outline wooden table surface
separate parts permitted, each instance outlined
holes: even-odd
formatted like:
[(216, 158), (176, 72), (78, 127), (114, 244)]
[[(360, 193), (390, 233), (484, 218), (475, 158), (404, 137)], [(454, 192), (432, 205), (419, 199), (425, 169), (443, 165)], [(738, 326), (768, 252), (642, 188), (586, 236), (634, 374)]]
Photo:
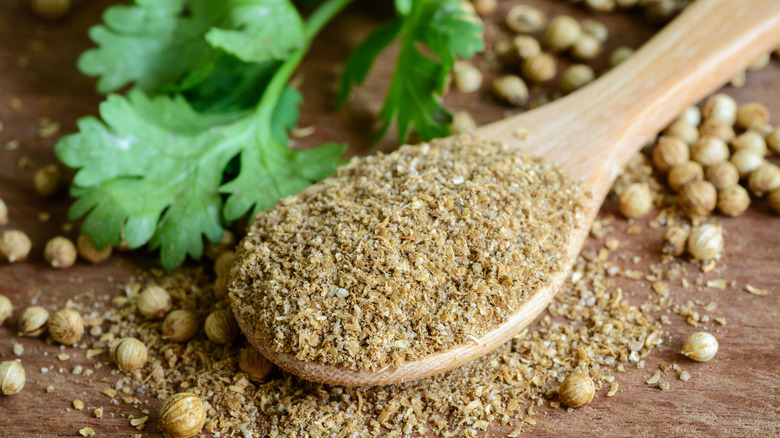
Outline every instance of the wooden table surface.
[[(99, 21), (101, 12), (111, 1), (82, 2), (63, 22), (47, 24), (30, 14), (26, 1), (2, 0), (0, 8), (0, 197), (8, 204), (11, 220), (0, 229), (21, 229), (31, 237), (34, 246), (27, 262), (10, 265), (0, 261), (0, 292), (13, 300), (16, 313), (0, 330), (0, 360), (15, 359), (11, 346), (19, 341), (25, 349), (21, 359), (27, 371), (27, 385), (20, 394), (0, 398), (0, 437), (77, 436), (79, 428), (90, 425), (100, 436), (126, 437), (136, 432), (122, 415), (139, 413), (127, 404), (113, 405), (95, 389), (111, 367), (104, 367), (89, 379), (72, 377), (70, 370), (77, 364), (94, 364), (79, 349), (65, 348), (74, 357), (68, 362), (56, 361), (61, 347), (40, 339), (17, 338), (15, 326), (20, 310), (35, 302), (50, 309), (62, 308), (66, 300), (88, 290), (111, 295), (140, 267), (152, 267), (156, 256), (142, 252), (115, 254), (108, 263), (93, 267), (81, 261), (68, 270), (54, 270), (45, 264), (42, 254), (46, 240), (61, 233), (70, 199), (65, 194), (42, 200), (33, 189), (32, 174), (38, 167), (56, 162), (52, 149), (58, 137), (38, 138), (42, 117), (61, 124), (60, 134), (74, 132), (76, 118), (96, 113), (101, 97), (94, 92), (94, 81), (81, 75), (74, 66), (78, 55), (90, 45), (85, 29)], [(675, 285), (671, 289), (674, 304), (694, 299), (719, 303), (712, 315), (727, 318), (727, 326), (710, 323), (705, 327), (717, 335), (721, 349), (713, 362), (694, 363), (678, 354), (685, 337), (695, 329), (672, 312), (663, 345), (652, 353), (645, 369), (633, 369), (617, 375), (621, 390), (613, 398), (598, 397), (590, 407), (569, 413), (562, 409), (542, 408), (537, 425), (526, 427), (527, 436), (780, 436), (780, 363), (776, 349), (780, 341), (780, 217), (771, 213), (765, 201), (758, 201), (740, 218), (719, 218), (726, 231), (726, 249), (715, 273), (701, 274), (691, 263), (683, 262), (689, 280), (724, 278), (736, 283), (721, 291), (696, 285), (687, 290)], [(374, 116), (380, 105), (393, 60), (384, 55), (374, 73), (345, 108), (334, 108), (334, 84), (346, 52), (373, 26), (374, 18), (354, 10), (327, 29), (304, 64), (301, 75), (305, 99), (299, 126), (314, 126), (316, 133), (299, 141), (303, 147), (329, 140), (349, 142), (351, 153), (367, 153)], [(780, 62), (776, 58), (766, 70), (750, 73), (745, 88), (725, 90), (742, 102), (758, 100), (769, 106), (780, 122)], [(628, 221), (616, 219), (613, 234), (624, 241), (617, 256), (650, 255), (639, 266), (659, 262), (660, 229), (647, 228), (638, 235), (627, 234)], [(637, 46), (653, 32), (637, 14), (599, 15), (613, 32), (606, 49), (621, 45)], [(481, 124), (501, 117), (507, 109), (491, 101), (484, 92), (471, 94), (450, 93), (445, 100), (452, 109), (468, 109)], [(693, 375), (687, 383), (671, 378), (668, 392), (644, 383), (660, 363), (677, 363)], [(639, 304), (652, 292), (648, 281), (616, 281), (631, 301)], [(591, 15), (563, 4), (536, 0), (548, 12), (571, 11), (581, 17)], [(104, 406), (103, 419), (94, 418), (89, 410), (75, 411), (70, 405), (78, 397), (89, 407)], [(770, 290), (769, 296), (754, 296), (743, 291), (747, 283)], [(488, 436), (503, 436), (512, 430), (497, 425), (489, 429)], [(607, 201), (600, 214), (614, 214), (614, 201)], [(154, 412), (161, 402), (152, 398), (147, 403)], [(389, 148), (395, 142), (391, 136), (379, 146)], [(50, 221), (38, 219), (41, 212), (51, 213)], [(604, 55), (594, 64), (601, 69), (606, 63)], [(590, 238), (589, 249), (604, 244)], [(500, 7), (503, 11), (516, 2), (504, 1)], [(638, 223), (646, 225), (657, 211)], [(19, 168), (20, 160), (28, 161), (29, 167)], [(77, 238), (77, 227), (66, 235)], [(153, 423), (144, 434), (152, 435)]]

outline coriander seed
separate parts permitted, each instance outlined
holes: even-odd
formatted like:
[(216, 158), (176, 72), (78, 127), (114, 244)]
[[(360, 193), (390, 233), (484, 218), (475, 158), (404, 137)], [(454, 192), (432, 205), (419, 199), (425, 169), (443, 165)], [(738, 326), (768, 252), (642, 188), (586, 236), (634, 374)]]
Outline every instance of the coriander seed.
[(144, 316), (148, 318), (159, 318), (165, 315), (170, 309), (172, 304), (170, 294), (163, 288), (156, 285), (150, 285), (144, 289), (138, 297), (137, 306), (139, 312)]
[(535, 7), (527, 5), (516, 5), (509, 10), (506, 17), (506, 25), (512, 30), (518, 33), (532, 33), (541, 29), (547, 20), (543, 12), (539, 9)]
[(700, 138), (691, 148), (691, 159), (703, 166), (710, 166), (718, 163), (727, 161), (730, 153), (728, 146), (724, 141), (718, 138), (709, 136), (705, 136)]
[(609, 35), (609, 31), (607, 27), (602, 23), (598, 21), (590, 19), (584, 19), (581, 23), (582, 32), (594, 38), (601, 43), (604, 43), (607, 39)]
[(12, 263), (25, 260), (30, 252), (31, 246), (31, 242), (29, 238), (24, 232), (17, 230), (5, 230), (0, 236), (0, 255), (10, 263)]
[(701, 111), (699, 107), (695, 105), (691, 105), (685, 109), (681, 115), (679, 116), (677, 120), (683, 120), (694, 126), (699, 126), (701, 119)]
[(677, 138), (685, 142), (686, 144), (691, 145), (695, 144), (699, 138), (699, 132), (697, 127), (686, 120), (682, 118), (678, 118), (663, 131), (663, 135)]
[(458, 61), (453, 65), (452, 75), (453, 85), (457, 91), (467, 93), (477, 91), (482, 84), (483, 76), (480, 70), (472, 64), (466, 61)]
[(26, 374), (24, 369), (20, 362), (16, 361), (7, 361), (0, 363), (0, 391), (4, 395), (11, 395), (16, 394), (22, 390), (26, 382)]
[(0, 198), (0, 225), (6, 225), (9, 223), (9, 219), (7, 206), (5, 202)]
[(694, 181), (700, 181), (704, 179), (704, 171), (701, 165), (694, 161), (689, 161), (675, 166), (670, 169), (667, 175), (667, 183), (674, 192), (680, 192), (685, 185)]
[(551, 21), (545, 32), (544, 41), (548, 49), (552, 52), (556, 53), (564, 51), (568, 49), (580, 38), (582, 31), (579, 22), (575, 19), (566, 15), (559, 15)]
[(513, 38), (512, 42), (519, 59), (526, 59), (541, 53), (541, 46), (537, 39), (529, 35), (519, 35)]
[(625, 46), (621, 46), (613, 50), (610, 55), (609, 60), (609, 65), (613, 68), (620, 64), (630, 57), (634, 54), (634, 49), (630, 47)]
[(200, 398), (196, 395), (191, 393), (177, 393), (167, 399), (163, 404), (159, 413), (158, 428), (165, 433), (176, 438), (185, 438), (193, 436), (199, 433), (203, 427), (206, 421), (206, 410), (204, 405)]
[(662, 253), (667, 254), (678, 256), (682, 255), (685, 251), (690, 232), (682, 227), (674, 226), (667, 229), (663, 235), (662, 246)]
[(747, 191), (741, 186), (736, 184), (718, 191), (718, 201), (717, 206), (719, 211), (725, 215), (734, 217), (742, 214), (750, 206), (750, 197)]
[(676, 15), (680, 11), (681, 7), (676, 0), (655, 0), (643, 3), (643, 12), (646, 19), (653, 23), (664, 23), (668, 21)]
[(235, 258), (235, 251), (225, 251), (217, 257), (214, 263), (214, 271), (217, 276), (225, 276), (229, 275), (231, 267)]
[(458, 111), (453, 114), (453, 119), (450, 125), (451, 131), (455, 134), (459, 134), (472, 131), (476, 129), (477, 125), (475, 121), (468, 111)]
[(717, 353), (719, 345), (716, 338), (711, 334), (707, 332), (695, 332), (688, 337), (684, 344), (681, 354), (695, 361), (704, 362), (711, 360)]
[(602, 51), (601, 43), (596, 38), (589, 35), (581, 35), (576, 41), (571, 48), (571, 53), (573, 57), (582, 60), (589, 60), (595, 58)]
[(525, 77), (532, 82), (539, 83), (547, 81), (551, 79), (555, 76), (557, 67), (555, 58), (549, 53), (542, 52), (524, 60), (522, 66), (522, 72)]
[(91, 238), (87, 235), (80, 235), (77, 239), (77, 246), (78, 254), (85, 260), (93, 264), (97, 264), (105, 261), (109, 259), (113, 250), (113, 245), (110, 243), (100, 251), (92, 244)]
[(54, 313), (49, 320), (48, 326), (49, 332), (53, 340), (65, 345), (71, 345), (80, 341), (84, 332), (84, 322), (81, 316), (77, 311), (70, 309), (63, 309)]
[(515, 75), (506, 75), (494, 80), (492, 84), (492, 89), (496, 97), (514, 106), (521, 106), (527, 102), (529, 95), (527, 87), (524, 81), (519, 77)]
[(771, 53), (765, 53), (758, 58), (752, 63), (747, 68), (754, 71), (761, 70), (767, 67), (771, 60)]
[(46, 197), (52, 196), (58, 192), (62, 185), (62, 173), (59, 167), (55, 165), (49, 165), (41, 168), (36, 171), (33, 177), (34, 186), (39, 195)]
[(240, 352), (238, 364), (240, 370), (248, 375), (251, 380), (260, 381), (264, 381), (273, 369), (273, 363), (260, 354), (253, 347), (246, 347)]
[(628, 187), (619, 195), (618, 202), (618, 206), (621, 213), (628, 218), (638, 218), (643, 216), (649, 212), (653, 206), (653, 195), (648, 183), (634, 183)]
[(239, 328), (232, 313), (228, 310), (220, 309), (210, 313), (206, 319), (204, 326), (204, 330), (208, 338), (213, 342), (219, 344), (228, 345), (232, 343), (239, 334)]
[(708, 181), (699, 180), (688, 183), (680, 190), (679, 204), (680, 208), (688, 215), (692, 217), (702, 217), (707, 215), (713, 211), (717, 202), (717, 192), (714, 186)]
[(746, 71), (742, 70), (733, 75), (728, 84), (735, 88), (740, 88), (744, 86), (746, 82), (747, 78)]
[(731, 125), (715, 119), (706, 119), (699, 125), (699, 131), (700, 137), (710, 136), (715, 137), (727, 142), (732, 141), (736, 136), (734, 129)]
[(126, 337), (119, 340), (113, 347), (111, 353), (111, 358), (121, 371), (132, 371), (144, 365), (148, 359), (148, 355), (146, 345), (141, 341), (135, 338), (130, 337)]
[(667, 172), (674, 166), (688, 162), (690, 158), (690, 149), (686, 142), (676, 137), (661, 136), (657, 141), (652, 155), (654, 166), (659, 172)]
[(703, 118), (707, 120), (714, 120), (719, 121), (729, 126), (733, 125), (736, 121), (738, 108), (737, 102), (730, 96), (722, 93), (718, 93), (707, 99), (703, 105), (701, 111)]
[(49, 20), (55, 20), (60, 18), (67, 14), (72, 5), (72, 0), (32, 0), (31, 3), (32, 9), (35, 14), (40, 17)]
[(77, 255), (77, 251), (75, 246), (71, 240), (62, 236), (57, 236), (48, 241), (44, 249), (44, 256), (47, 262), (53, 267), (59, 269), (66, 269), (70, 267), (75, 263)]
[(757, 102), (751, 102), (739, 106), (737, 112), (736, 125), (744, 129), (751, 129), (752, 127), (765, 124), (769, 122), (769, 111), (767, 107), (761, 103)]
[(49, 313), (45, 308), (38, 306), (31, 306), (22, 311), (18, 322), (19, 336), (37, 337), (43, 334), (46, 330), (46, 326), (49, 319)]
[(561, 403), (571, 408), (580, 408), (590, 404), (595, 394), (595, 387), (591, 378), (583, 373), (579, 372), (571, 372), (563, 381), (560, 386), (558, 394)]
[(162, 325), (162, 337), (167, 340), (180, 343), (185, 342), (191, 339), (197, 334), (199, 327), (197, 315), (192, 311), (181, 309), (170, 311), (166, 317)]
[(715, 258), (723, 250), (724, 244), (723, 231), (721, 226), (716, 224), (703, 224), (693, 229), (688, 240), (688, 251), (696, 260), (710, 260)]
[(776, 189), (769, 194), (768, 199), (770, 207), (777, 213), (780, 214), (780, 189)]
[(748, 181), (748, 186), (754, 195), (760, 197), (767, 193), (780, 188), (780, 167), (774, 164), (765, 161), (749, 174)]
[(776, 127), (766, 138), (766, 142), (770, 149), (776, 153), (776, 154), (780, 154), (780, 127)]
[(592, 11), (603, 12), (610, 12), (615, 9), (616, 5), (614, 0), (584, 0), (585, 5)]
[(485, 16), (490, 15), (496, 10), (498, 4), (498, 0), (471, 0), (471, 3), (476, 13), (481, 16)]
[(740, 178), (745, 178), (752, 172), (765, 162), (764, 157), (750, 150), (738, 150), (731, 156), (730, 161), (738, 171)]
[(583, 87), (595, 79), (595, 74), (591, 67), (584, 64), (574, 64), (567, 68), (564, 72), (561, 79), (561, 87), (564, 92), (573, 92)]
[(737, 137), (731, 143), (735, 151), (748, 150), (763, 157), (767, 152), (767, 146), (764, 137), (760, 134), (752, 130), (748, 130)]
[(12, 315), (13, 311), (13, 306), (9, 298), (4, 295), (0, 294), (0, 326)]
[(722, 190), (728, 187), (738, 184), (739, 180), (739, 173), (736, 167), (730, 161), (725, 161), (713, 165), (706, 168), (705, 174), (706, 180), (710, 182), (715, 186), (717, 190)]

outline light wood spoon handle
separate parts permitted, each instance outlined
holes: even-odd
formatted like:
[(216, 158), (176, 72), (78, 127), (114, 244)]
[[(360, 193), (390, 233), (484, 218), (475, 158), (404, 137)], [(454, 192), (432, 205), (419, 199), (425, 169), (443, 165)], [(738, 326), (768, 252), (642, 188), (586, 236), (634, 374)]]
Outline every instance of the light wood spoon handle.
[[(477, 130), (476, 134), (484, 139), (497, 140), (520, 148), (531, 154), (545, 157), (584, 182), (592, 197), (585, 216), (563, 250), (567, 255), (570, 268), (581, 249), (594, 218), (615, 177), (631, 156), (684, 109), (718, 88), (751, 63), (780, 43), (780, 0), (698, 0), (629, 59), (587, 87), (565, 98), (531, 111), (487, 125)], [(275, 352), (258, 343), (252, 343), (259, 351), (282, 368), (307, 379), (326, 383), (349, 385), (383, 385), (418, 379), (452, 369), (490, 352), (510, 339), (531, 322), (545, 309), (568, 275), (568, 269), (553, 276), (551, 286), (536, 291), (500, 326), (480, 338), (478, 343), (459, 346), (395, 368), (389, 368), (376, 372), (362, 372), (298, 360), (291, 354)], [(525, 136), (515, 135), (521, 129)], [(249, 327), (241, 327), (248, 334)]]

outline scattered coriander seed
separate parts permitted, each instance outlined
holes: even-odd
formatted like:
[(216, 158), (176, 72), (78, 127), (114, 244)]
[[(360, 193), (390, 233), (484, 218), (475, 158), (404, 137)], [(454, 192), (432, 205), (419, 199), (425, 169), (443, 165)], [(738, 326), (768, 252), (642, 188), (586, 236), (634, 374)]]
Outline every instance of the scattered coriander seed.
[(453, 85), (457, 91), (467, 93), (477, 91), (480, 87), (482, 83), (483, 77), (482, 73), (479, 69), (469, 62), (465, 61), (457, 61), (453, 67), (452, 73)]
[(697, 127), (686, 120), (682, 118), (678, 118), (673, 122), (663, 131), (663, 135), (677, 138), (685, 142), (686, 144), (691, 145), (695, 144), (699, 138), (699, 132)]
[(780, 188), (780, 167), (774, 164), (765, 161), (749, 174), (748, 181), (748, 185), (752, 193), (756, 196), (760, 197), (779, 188)]
[(191, 393), (177, 393), (167, 399), (163, 404), (159, 413), (158, 428), (173, 437), (178, 438), (184, 438), (193, 436), (199, 433), (206, 421), (206, 410), (204, 405), (200, 398), (196, 395)]
[(619, 195), (618, 202), (618, 206), (621, 213), (628, 218), (638, 218), (643, 216), (649, 212), (653, 206), (653, 195), (648, 183), (634, 183), (628, 187)]
[(530, 35), (519, 35), (513, 38), (512, 42), (519, 59), (526, 59), (541, 53), (541, 46), (538, 40), (534, 37)]
[(704, 362), (711, 360), (717, 353), (719, 345), (716, 338), (711, 334), (707, 332), (695, 332), (688, 337), (684, 344), (681, 354), (695, 361)]
[(135, 338), (130, 337), (126, 337), (119, 340), (113, 347), (111, 353), (111, 358), (121, 371), (131, 371), (139, 368), (146, 363), (148, 356), (146, 345), (141, 341)]
[(239, 356), (239, 369), (250, 377), (250, 379), (257, 381), (264, 381), (273, 368), (273, 363), (260, 354), (253, 347), (246, 347), (241, 352)]
[(48, 326), (49, 332), (53, 340), (65, 345), (71, 345), (80, 341), (84, 332), (84, 322), (81, 316), (77, 311), (70, 309), (63, 309), (54, 313), (49, 320)]
[(735, 88), (742, 88), (745, 84), (747, 79), (747, 75), (745, 70), (741, 70), (734, 74), (729, 81), (729, 85)]
[(478, 15), (483, 16), (491, 15), (497, 8), (498, 0), (471, 0), (474, 10)]
[(235, 258), (235, 252), (231, 250), (232, 251), (226, 251), (219, 255), (216, 259), (214, 263), (214, 271), (217, 276), (225, 276), (229, 275), (231, 267)]
[(701, 165), (694, 161), (690, 161), (676, 165), (670, 169), (667, 175), (667, 183), (674, 192), (680, 192), (686, 184), (695, 181), (700, 181), (704, 179), (704, 171)]
[(707, 215), (713, 211), (717, 202), (717, 192), (714, 186), (708, 181), (699, 180), (688, 183), (680, 190), (679, 205), (684, 212), (692, 217), (702, 217)]
[(30, 239), (24, 232), (17, 230), (5, 230), (0, 236), (0, 255), (10, 263), (26, 260), (32, 246)]
[(679, 256), (685, 252), (686, 246), (690, 233), (688, 230), (678, 226), (672, 226), (664, 232), (662, 243), (662, 253)]
[(736, 122), (738, 106), (736, 100), (727, 94), (719, 93), (708, 98), (703, 105), (701, 111), (702, 115), (705, 120), (716, 120), (730, 126)]
[(492, 84), (492, 89), (496, 97), (514, 106), (521, 106), (527, 102), (529, 96), (528, 89), (524, 81), (519, 77), (515, 75), (506, 75), (494, 80)]
[(588, 376), (580, 372), (571, 372), (563, 381), (560, 386), (558, 394), (561, 403), (571, 408), (580, 408), (590, 404), (595, 394), (595, 387), (592, 379)]
[(454, 134), (459, 134), (472, 131), (476, 129), (477, 125), (475, 121), (469, 112), (464, 110), (465, 111), (458, 111), (453, 114), (453, 119), (450, 126), (451, 129)]
[(692, 160), (704, 166), (710, 166), (718, 163), (728, 161), (730, 152), (727, 143), (719, 138), (708, 136), (700, 138), (691, 148), (690, 154)]
[(676, 137), (661, 136), (657, 141), (652, 155), (654, 166), (659, 172), (668, 172), (674, 166), (688, 162), (690, 158), (690, 149), (686, 142)]
[(516, 64), (519, 60), (519, 55), (512, 40), (501, 40), (496, 43), (493, 47), (492, 53), (495, 57), (498, 60), (506, 65), (512, 65)]
[(766, 142), (770, 149), (776, 153), (780, 155), (780, 127), (776, 127), (766, 138)]
[(582, 32), (594, 38), (601, 43), (604, 43), (607, 39), (609, 35), (608, 28), (602, 23), (598, 21), (591, 19), (584, 19), (581, 23)]
[(522, 66), (522, 72), (525, 77), (532, 82), (539, 83), (547, 81), (551, 79), (555, 76), (557, 70), (555, 57), (548, 53), (542, 52), (524, 60)]
[(166, 317), (162, 325), (162, 338), (168, 340), (175, 342), (185, 342), (193, 338), (197, 333), (199, 329), (198, 318), (196, 314), (189, 310), (179, 309), (170, 312)]
[(41, 196), (46, 197), (52, 196), (58, 192), (62, 185), (62, 173), (60, 169), (57, 165), (49, 165), (41, 168), (36, 171), (33, 177), (33, 183), (36, 190)]
[(699, 131), (700, 137), (710, 136), (722, 139), (723, 141), (730, 142), (736, 137), (735, 131), (731, 125), (715, 119), (706, 119), (699, 125)]
[(204, 255), (211, 260), (215, 260), (222, 252), (233, 249), (236, 244), (236, 237), (234, 233), (224, 228), (222, 234), (218, 242), (212, 242), (207, 240), (204, 250)]
[(4, 201), (0, 198), (0, 225), (7, 225), (9, 221), (8, 211), (7, 206)]
[(687, 122), (692, 125), (697, 126), (701, 123), (701, 111), (699, 107), (695, 105), (691, 105), (684, 110), (682, 114), (678, 118), (678, 120), (683, 120)]
[(775, 127), (768, 123), (759, 124), (752, 126), (749, 130), (756, 132), (762, 136), (767, 143), (772, 133), (775, 129)]
[(737, 112), (736, 125), (744, 129), (750, 129), (754, 126), (765, 124), (769, 122), (769, 111), (767, 107), (761, 103), (757, 102), (751, 102), (739, 106)]
[(60, 18), (67, 14), (72, 5), (72, 0), (32, 0), (31, 3), (32, 9), (35, 14), (40, 17), (49, 20), (55, 20)]
[(581, 35), (576, 41), (571, 48), (571, 53), (573, 57), (582, 60), (589, 60), (595, 58), (601, 52), (602, 46), (598, 39), (589, 35)]
[(564, 92), (573, 92), (583, 87), (595, 79), (595, 74), (592, 68), (585, 64), (573, 64), (564, 71), (561, 80), (561, 87)]
[(75, 263), (77, 255), (77, 251), (75, 246), (71, 240), (62, 236), (57, 236), (48, 241), (44, 249), (44, 256), (47, 262), (53, 267), (59, 269), (66, 269), (70, 267)]
[(160, 318), (166, 314), (170, 309), (172, 304), (170, 294), (163, 288), (156, 285), (150, 285), (142, 291), (138, 298), (137, 307), (139, 312), (144, 316), (148, 318)]
[(765, 68), (769, 65), (771, 58), (771, 53), (765, 53), (748, 66), (748, 69), (754, 71), (761, 70)]
[(585, 5), (592, 11), (603, 12), (610, 12), (614, 10), (616, 6), (615, 0), (584, 0)]
[(43, 334), (46, 330), (47, 323), (49, 319), (49, 313), (45, 308), (38, 306), (30, 306), (23, 310), (19, 318), (18, 324), (19, 332), (19, 336), (37, 337)]
[(239, 334), (239, 328), (232, 313), (228, 310), (220, 309), (210, 313), (206, 319), (204, 326), (204, 330), (208, 338), (213, 342), (226, 345), (231, 344)]
[(770, 207), (777, 213), (780, 214), (780, 189), (776, 189), (769, 194), (768, 199)]
[(535, 7), (527, 5), (516, 5), (509, 10), (506, 17), (507, 26), (512, 30), (518, 33), (532, 33), (542, 29), (546, 22), (546, 18), (543, 12), (539, 9)]
[(85, 260), (93, 264), (97, 264), (105, 261), (109, 259), (113, 250), (113, 245), (109, 243), (106, 247), (101, 250), (96, 249), (92, 243), (91, 238), (87, 235), (80, 235), (77, 239), (77, 246), (78, 254)]
[(665, 23), (675, 16), (681, 9), (681, 5), (678, 4), (676, 0), (655, 0), (643, 3), (643, 11), (645, 18), (654, 23)]
[(716, 224), (703, 224), (693, 229), (688, 240), (688, 251), (696, 260), (710, 260), (715, 258), (723, 250), (724, 244), (723, 231), (721, 226)]
[(13, 306), (10, 300), (4, 295), (0, 294), (0, 326), (12, 315), (13, 311)]
[(755, 131), (749, 130), (736, 137), (731, 143), (735, 151), (744, 150), (748, 150), (763, 157), (767, 152), (767, 147), (766, 142), (763, 136)]
[(622, 46), (618, 47), (611, 52), (609, 59), (609, 65), (613, 68), (620, 64), (634, 54), (634, 49), (626, 46)]
[(6, 361), (1, 363), (0, 364), (0, 391), (4, 395), (11, 395), (16, 394), (22, 390), (26, 382), (26, 377), (25, 370), (19, 361)]
[(544, 37), (544, 41), (547, 47), (550, 51), (555, 53), (562, 52), (568, 49), (580, 38), (582, 31), (579, 22), (575, 19), (566, 15), (560, 15), (552, 19), (546, 30)]
[(745, 178), (752, 172), (765, 162), (764, 157), (750, 150), (738, 150), (731, 156), (730, 161), (738, 171), (740, 178)]
[(706, 180), (710, 182), (715, 186), (717, 190), (722, 190), (728, 187), (738, 184), (739, 180), (739, 173), (736, 167), (730, 161), (724, 161), (707, 167), (705, 173)]
[(750, 204), (750, 197), (747, 191), (740, 185), (737, 184), (718, 191), (718, 201), (717, 206), (719, 211), (725, 215), (734, 217), (740, 215), (746, 211)]

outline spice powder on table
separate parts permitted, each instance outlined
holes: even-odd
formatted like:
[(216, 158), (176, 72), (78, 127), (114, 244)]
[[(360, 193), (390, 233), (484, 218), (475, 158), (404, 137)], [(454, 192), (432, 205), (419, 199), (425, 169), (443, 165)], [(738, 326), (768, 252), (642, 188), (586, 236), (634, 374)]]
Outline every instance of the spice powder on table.
[(503, 322), (532, 293), (550, 284), (552, 276), (564, 269), (567, 255), (563, 249), (583, 211), (585, 198), (580, 185), (552, 165), (498, 143), (480, 142), (465, 137), (406, 147), (390, 154), (355, 159), (333, 176), (259, 214), (238, 249), (230, 286), (234, 309), (253, 337), (273, 351), (294, 354), (301, 360), (336, 365), (355, 370), (377, 371), (473, 341)]

